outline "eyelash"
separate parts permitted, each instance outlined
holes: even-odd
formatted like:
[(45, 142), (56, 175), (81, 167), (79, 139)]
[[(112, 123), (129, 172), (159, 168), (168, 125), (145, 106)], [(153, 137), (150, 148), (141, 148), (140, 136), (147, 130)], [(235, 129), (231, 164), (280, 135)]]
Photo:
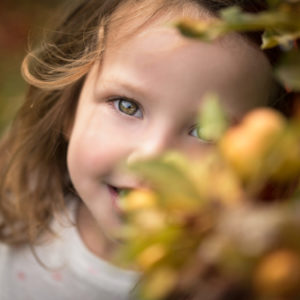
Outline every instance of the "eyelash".
[[(116, 110), (122, 114), (126, 115), (130, 117), (134, 117), (140, 119), (144, 118), (143, 117), (143, 109), (142, 109), (140, 104), (138, 104), (135, 100), (122, 96), (118, 96), (120, 97), (115, 97), (108, 100), (108, 103), (113, 106), (115, 110)], [(141, 116), (135, 116), (137, 115), (127, 113), (122, 111), (119, 106), (121, 101), (127, 102), (135, 105), (140, 113), (141, 113)], [(193, 126), (189, 131), (189, 134), (194, 137), (201, 141), (203, 143), (208, 144), (212, 144), (215, 142), (211, 141), (207, 141), (196, 135), (192, 135), (191, 133), (195, 130), (199, 130), (197, 126)]]

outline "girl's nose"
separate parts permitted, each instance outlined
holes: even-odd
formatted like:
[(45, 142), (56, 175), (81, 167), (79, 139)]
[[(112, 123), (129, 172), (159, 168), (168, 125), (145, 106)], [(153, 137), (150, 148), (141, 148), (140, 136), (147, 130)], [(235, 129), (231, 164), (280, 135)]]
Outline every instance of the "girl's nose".
[(174, 140), (176, 139), (172, 139), (165, 135), (161, 133), (148, 138), (147, 140), (144, 139), (138, 142), (134, 147), (134, 148), (128, 156), (127, 159), (127, 163), (130, 164), (137, 161), (143, 160), (150, 159), (159, 155), (163, 153), (168, 150), (173, 149), (175, 145)]

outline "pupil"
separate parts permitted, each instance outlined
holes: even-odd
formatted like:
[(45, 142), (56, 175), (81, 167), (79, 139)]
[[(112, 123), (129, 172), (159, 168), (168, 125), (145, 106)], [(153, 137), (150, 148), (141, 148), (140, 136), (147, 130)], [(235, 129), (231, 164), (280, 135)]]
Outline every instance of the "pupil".
[(128, 101), (122, 100), (119, 103), (119, 109), (123, 112), (127, 114), (132, 115), (137, 111), (137, 106), (133, 103)]

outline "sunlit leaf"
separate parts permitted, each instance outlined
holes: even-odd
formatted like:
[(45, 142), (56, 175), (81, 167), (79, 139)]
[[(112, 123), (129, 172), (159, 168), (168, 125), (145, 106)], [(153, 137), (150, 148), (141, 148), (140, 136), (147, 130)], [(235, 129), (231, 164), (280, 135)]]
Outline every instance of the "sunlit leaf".
[(288, 30), (292, 32), (300, 29), (300, 21), (298, 15), (293, 13), (293, 11), (279, 10), (269, 11), (265, 11), (258, 13), (246, 13), (242, 11), (240, 7), (231, 7), (221, 11), (221, 18), (226, 24), (229, 30), (238, 31), (262, 31), (267, 29)]
[(262, 37), (262, 41), (263, 41), (262, 45), (262, 49), (266, 49), (271, 48), (277, 46), (281, 46), (281, 48), (285, 51), (291, 50), (292, 49), (294, 45), (294, 41), (299, 38), (300, 38), (300, 30), (292, 33), (286, 32), (281, 32), (268, 30), (266, 31), (265, 31)]
[(287, 41), (298, 37), (300, 29), (300, 21), (299, 14), (292, 9), (286, 9), (284, 8), (275, 10), (265, 11), (258, 13), (245, 13), (238, 7), (234, 6), (229, 8), (225, 9), (220, 12), (220, 19), (207, 21), (185, 20), (176, 23), (177, 28), (181, 31), (182, 34), (205, 41), (210, 41), (227, 33), (232, 32), (262, 31), (277, 32), (283, 32), (285, 37), (281, 38), (271, 35), (275, 40), (271, 39), (269, 42), (268, 37), (271, 38), (270, 33), (266, 34), (264, 43), (264, 47), (267, 48), (281, 44), (285, 45)]
[(213, 40), (224, 33), (224, 31), (225, 27), (223, 23), (217, 20), (208, 21), (206, 20), (200, 20), (185, 19), (178, 21), (175, 25), (183, 35), (184, 35), (191, 38), (196, 38), (205, 41), (211, 41)]

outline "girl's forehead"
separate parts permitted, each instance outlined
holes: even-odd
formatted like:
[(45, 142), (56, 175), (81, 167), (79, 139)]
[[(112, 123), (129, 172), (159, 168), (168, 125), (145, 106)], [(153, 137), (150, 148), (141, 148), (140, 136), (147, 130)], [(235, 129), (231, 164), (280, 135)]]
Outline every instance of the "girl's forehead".
[[(150, 38), (155, 37), (156, 43), (148, 45), (153, 51), (153, 47), (160, 46), (160, 51), (178, 48), (187, 44), (200, 43), (204, 43), (193, 39), (183, 37), (173, 25), (176, 20), (188, 17), (195, 19), (206, 20), (216, 18), (212, 13), (197, 4), (186, 1), (180, 2), (180, 5), (172, 5), (167, 8), (160, 3), (172, 2), (177, 3), (176, 1), (156, 0), (158, 1), (142, 1), (133, 8), (130, 1), (125, 2), (113, 15), (109, 23), (105, 51), (117, 51), (125, 45), (134, 41), (139, 42), (143, 40), (144, 42), (154, 40)], [(240, 57), (255, 56), (265, 69), (271, 68), (269, 61), (257, 45), (255, 45), (240, 34), (236, 33), (231, 33), (213, 42), (213, 44), (217, 45), (225, 50), (229, 50), (233, 53), (237, 53)]]
[[(207, 20), (217, 18), (205, 8), (194, 2), (183, 0), (179, 1), (173, 0), (163, 0), (149, 1), (145, 0), (138, 3), (128, 0), (123, 3), (114, 13), (109, 21), (105, 49), (108, 50), (118, 49), (118, 47), (132, 39), (141, 39), (156, 35), (156, 38), (161, 38), (162, 42), (168, 40), (175, 47), (184, 45), (187, 41), (191, 43), (191, 39), (184, 38), (174, 26), (174, 21), (184, 18)], [(268, 60), (259, 47), (240, 34), (236, 33), (230, 33), (214, 42), (220, 46), (238, 52), (242, 55), (251, 52), (263, 61), (263, 65), (267, 64), (270, 65)], [(195, 42), (200, 42), (195, 40)]]
[(183, 1), (179, 2), (174, 0), (150, 1), (140, 1), (137, 5), (136, 1), (133, 6), (132, 1), (126, 1), (114, 12), (109, 21), (108, 30), (107, 42), (111, 45), (117, 46), (121, 43), (128, 40), (131, 36), (143, 35), (147, 34), (147, 32), (155, 30), (162, 30), (166, 32), (171, 31), (170, 29), (175, 30), (172, 26), (172, 22), (179, 19), (189, 17), (195, 19), (206, 19), (213, 18), (212, 14), (205, 9), (196, 4), (189, 1)]

